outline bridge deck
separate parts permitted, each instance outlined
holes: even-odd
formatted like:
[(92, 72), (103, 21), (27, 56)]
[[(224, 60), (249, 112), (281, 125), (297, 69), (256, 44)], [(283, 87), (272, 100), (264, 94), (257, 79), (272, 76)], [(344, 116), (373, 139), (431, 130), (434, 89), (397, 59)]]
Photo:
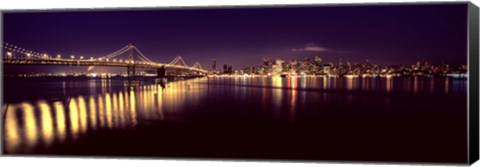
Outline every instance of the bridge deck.
[(160, 63), (142, 62), (117, 62), (107, 61), (85, 60), (79, 60), (57, 59), (3, 59), (3, 64), (8, 65), (41, 65), (64, 66), (95, 66), (118, 67), (125, 67), (146, 68), (150, 68), (154, 69), (163, 68), (169, 69), (186, 70), (193, 71), (201, 73), (208, 73), (208, 71), (196, 68), (177, 65), (164, 64)]

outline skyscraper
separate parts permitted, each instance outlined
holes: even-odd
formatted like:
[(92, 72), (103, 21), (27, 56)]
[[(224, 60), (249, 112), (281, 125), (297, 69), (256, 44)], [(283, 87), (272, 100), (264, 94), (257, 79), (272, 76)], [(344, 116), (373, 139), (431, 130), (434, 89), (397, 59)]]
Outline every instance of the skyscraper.
[(216, 71), (216, 59), (214, 58), (212, 58), (212, 72), (215, 73)]

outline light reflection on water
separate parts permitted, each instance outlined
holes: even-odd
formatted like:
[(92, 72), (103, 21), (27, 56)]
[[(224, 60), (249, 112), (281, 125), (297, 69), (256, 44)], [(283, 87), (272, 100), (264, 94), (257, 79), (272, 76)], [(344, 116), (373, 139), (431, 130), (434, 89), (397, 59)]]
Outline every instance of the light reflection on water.
[[(5, 151), (13, 153), (18, 152), (33, 152), (37, 149), (47, 149), (52, 145), (69, 141), (74, 141), (87, 136), (86, 134), (95, 130), (116, 129), (133, 129), (140, 123), (145, 123), (151, 121), (182, 121), (184, 112), (197, 112), (190, 109), (205, 103), (206, 95), (222, 96), (230, 90), (243, 101), (247, 101), (252, 94), (258, 94), (262, 108), (271, 112), (272, 117), (279, 118), (282, 112), (286, 112), (290, 122), (296, 122), (296, 114), (313, 104), (307, 104), (307, 91), (312, 90), (337, 90), (346, 91), (346, 105), (353, 107), (355, 97), (347, 91), (363, 91), (398, 92), (417, 94), (422, 93), (439, 93), (443, 94), (454, 93), (466, 94), (466, 80), (447, 78), (431, 78), (415, 77), (397, 78), (393, 77), (387, 78), (324, 78), (290, 77), (286, 78), (276, 77), (261, 77), (249, 78), (240, 77), (236, 78), (203, 78), (170, 82), (164, 88), (156, 84), (146, 84), (133, 89), (123, 88), (114, 90), (110, 80), (102, 79), (99, 85), (91, 81), (87, 82), (89, 94), (73, 96), (59, 100), (43, 99), (36, 99), (32, 102), (25, 98), (24, 102), (6, 105), (4, 133)], [(337, 97), (320, 91), (318, 95), (308, 96), (310, 101), (320, 102), (327, 105), (327, 98)], [(97, 86), (101, 86), (101, 91), (95, 91)], [(72, 85), (69, 83), (62, 82), (62, 85)], [(388, 97), (384, 103), (389, 104)], [(61, 91), (65, 92), (65, 86)]]
[(56, 133), (55, 135), (60, 142), (64, 141), (66, 137), (66, 122), (65, 111), (62, 103), (60, 102), (54, 102), (53, 104), (55, 109), (56, 123)]
[[(6, 109), (4, 132), (5, 151), (10, 153), (21, 152), (34, 152), (38, 149), (47, 149), (54, 143), (58, 144), (67, 141), (74, 141), (82, 137), (90, 131), (94, 131), (98, 129), (126, 129), (133, 128), (138, 124), (139, 120), (164, 120), (168, 119), (167, 115), (164, 110), (169, 111), (172, 120), (179, 119), (177, 111), (181, 111), (185, 107), (183, 104), (188, 101), (197, 100), (203, 96), (200, 87), (197, 83), (206, 79), (198, 79), (174, 82), (168, 84), (166, 90), (157, 85), (146, 85), (136, 88), (131, 89), (127, 88), (116, 92), (107, 92), (100, 94), (91, 94), (87, 99), (82, 95), (65, 99), (62, 101), (58, 100), (49, 102), (43, 98), (34, 102), (30, 102), (26, 101), (18, 104), (5, 104), (4, 108)], [(102, 84), (102, 90), (108, 90), (104, 84)], [(109, 83), (106, 80), (101, 83)]]
[(352, 77), (340, 77), (336, 78), (324, 77), (287, 77), (283, 78), (279, 77), (240, 77), (233, 79), (225, 77), (210, 78), (210, 83), (222, 84), (227, 83), (239, 86), (245, 85), (249, 86), (253, 86), (294, 89), (323, 90), (357, 91), (395, 92), (412, 93), (424, 93), (428, 92), (433, 93), (465, 93), (468, 82), (466, 78), (438, 77), (427, 77), (414, 76), (410, 77)]
[(44, 140), (46, 145), (50, 145), (52, 143), (53, 137), (53, 121), (51, 113), (50, 107), (46, 102), (42, 100), (38, 104), (41, 113), (42, 131), (42, 137), (44, 137), (43, 141)]

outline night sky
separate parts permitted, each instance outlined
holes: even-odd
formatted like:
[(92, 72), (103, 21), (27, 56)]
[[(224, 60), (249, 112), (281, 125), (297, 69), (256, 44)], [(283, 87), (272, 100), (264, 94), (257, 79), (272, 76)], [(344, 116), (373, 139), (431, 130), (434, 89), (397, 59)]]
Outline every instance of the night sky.
[[(330, 62), (336, 63), (340, 60), (361, 63), (368, 59), (373, 63), (383, 65), (400, 65), (413, 64), (420, 59), (434, 63), (467, 64), (467, 5), (456, 5), (374, 6), (339, 6), (280, 8), (244, 8), (230, 9), (226, 8), (206, 9), (141, 9), (125, 11), (101, 11), (49, 12), (43, 11), (23, 13), (17, 12), (5, 13), (3, 25), (4, 41), (31, 50), (48, 54), (79, 55), (99, 57), (115, 51), (133, 42), (150, 60), (166, 63), (170, 62), (176, 55), (182, 55), (189, 66), (198, 61), (206, 68), (211, 69), (211, 58), (217, 58), (217, 69), (226, 64), (239, 68), (261, 65), (263, 58), (290, 60), (294, 58), (302, 59), (320, 54), (325, 63)], [(59, 70), (54, 67), (48, 67), (52, 70)]]

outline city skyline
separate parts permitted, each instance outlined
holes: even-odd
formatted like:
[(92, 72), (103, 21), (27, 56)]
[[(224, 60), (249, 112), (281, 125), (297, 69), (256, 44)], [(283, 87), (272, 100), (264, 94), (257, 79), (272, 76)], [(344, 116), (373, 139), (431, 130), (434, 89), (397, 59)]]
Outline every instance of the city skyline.
[(478, 40), (469, 36), (478, 32), (477, 20), (478, 9), (470, 2), (449, 3), (375, 4), (350, 5), (262, 6), (239, 7), (114, 9), (11, 11), (2, 13), (2, 28), (4, 37), (0, 42), (2, 57), (3, 137), (2, 154), (11, 155), (134, 157), (211, 158), (308, 161), (401, 162), (466, 164), (473, 162), (478, 150), (471, 150), (471, 141), (476, 141), (474, 111), (478, 111), (478, 106), (472, 105), (479, 96), (474, 93), (478, 88), (477, 52)]
[[(383, 65), (404, 65), (413, 64), (420, 60), (428, 61), (434, 64), (446, 63), (457, 65), (466, 64), (466, 20), (465, 5), (419, 5), (415, 6), (388, 6), (326, 7), (240, 9), (200, 9), (186, 10), (180, 9), (124, 11), (66, 12), (52, 12), (6, 13), (4, 18), (4, 42), (10, 43), (40, 52), (67, 55), (73, 54), (98, 57), (109, 53), (129, 43), (133, 43), (155, 62), (168, 62), (179, 54), (192, 62), (186, 62), (190, 65), (198, 60), (207, 70), (213, 57), (217, 60), (217, 67), (226, 64), (238, 69), (259, 65), (263, 58), (288, 60), (314, 56), (320, 54), (325, 62), (336, 62), (340, 59), (352, 62), (363, 62), (367, 59), (376, 64)], [(409, 13), (398, 12), (409, 9)], [(53, 70), (57, 67), (47, 67)], [(380, 16), (375, 14), (382, 12)]]

